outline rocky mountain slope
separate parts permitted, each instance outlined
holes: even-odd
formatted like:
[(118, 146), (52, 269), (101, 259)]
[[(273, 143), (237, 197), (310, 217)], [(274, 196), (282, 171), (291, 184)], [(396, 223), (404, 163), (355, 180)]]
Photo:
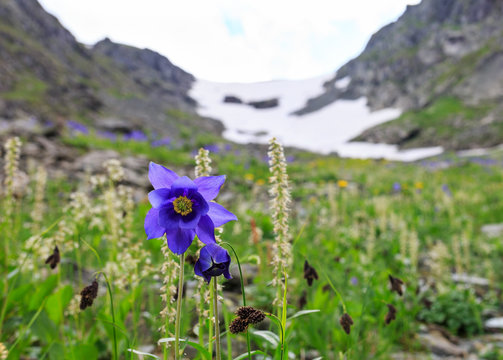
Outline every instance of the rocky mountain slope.
[(167, 59), (154, 51), (115, 44), (107, 39), (89, 48), (77, 42), (73, 35), (64, 28), (56, 18), (46, 12), (36, 0), (0, 0), (0, 119), (13, 119), (34, 115), (43, 121), (60, 122), (71, 119), (95, 126), (114, 123), (132, 129), (140, 129), (161, 136), (169, 134), (173, 139), (190, 128), (194, 133), (207, 132), (218, 134), (223, 130), (220, 123), (199, 117), (195, 111), (195, 101), (187, 95), (193, 81), (193, 76), (174, 65)]
[(499, 0), (423, 0), (420, 4), (408, 7), (404, 14), (395, 22), (383, 28), (372, 36), (364, 51), (357, 57), (339, 69), (333, 78), (325, 83), (323, 93), (311, 99), (296, 114), (301, 115), (316, 111), (339, 99), (354, 99), (364, 96), (373, 110), (397, 106), (405, 111), (399, 119), (365, 131), (357, 140), (395, 144), (408, 148), (412, 147), (441, 145), (448, 149), (456, 149), (491, 146), (503, 142), (503, 20), (503, 2)]

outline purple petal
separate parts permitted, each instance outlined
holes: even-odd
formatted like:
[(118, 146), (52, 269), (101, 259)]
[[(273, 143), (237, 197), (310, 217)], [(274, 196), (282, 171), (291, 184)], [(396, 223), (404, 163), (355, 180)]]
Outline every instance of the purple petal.
[(215, 227), (219, 227), (226, 223), (230, 221), (237, 221), (237, 217), (232, 213), (217, 203), (211, 202), (209, 204), (209, 210), (207, 214), (209, 216), (210, 216), (213, 222)]
[(204, 198), (208, 201), (213, 200), (218, 194), (220, 190), (226, 179), (225, 175), (220, 176), (216, 176), (200, 177), (195, 179), (194, 182), (198, 188), (198, 192), (201, 193)]
[(232, 280), (232, 277), (230, 273), (228, 268), (226, 268), (223, 273), (223, 274), (225, 278), (230, 280), (231, 278)]
[(159, 225), (167, 230), (171, 230), (178, 229), (179, 227), (179, 215), (174, 211), (172, 203), (171, 203), (166, 206), (159, 209), (159, 218), (158, 223)]
[(200, 241), (204, 243), (205, 244), (209, 244), (216, 243), (214, 232), (215, 228), (213, 223), (211, 219), (208, 215), (201, 217), (197, 227), (196, 228), (196, 233)]
[(215, 243), (211, 243), (207, 245), (202, 249), (207, 249), (208, 252), (211, 257), (215, 263), (219, 264), (222, 263), (230, 262), (230, 257), (226, 249), (223, 248)]
[(167, 242), (170, 250), (174, 253), (178, 255), (183, 254), (189, 247), (194, 239), (195, 233), (193, 230), (188, 230), (178, 229), (176, 230), (170, 230), (166, 231)]
[(171, 170), (168, 169), (161, 165), (157, 164), (153, 162), (150, 162), (149, 167), (149, 172), (148, 176), (151, 183), (154, 189), (163, 188), (169, 188), (174, 181), (180, 177), (177, 174)]
[(160, 226), (159, 226), (158, 222), (159, 218), (159, 210), (154, 208), (152, 208), (147, 214), (145, 218), (144, 226), (147, 237), (148, 240), (156, 238), (158, 238), (164, 235), (165, 231), (165, 229)]
[(185, 216), (181, 216), (179, 222), (179, 227), (183, 229), (195, 229), (197, 226), (199, 222), (201, 217), (201, 213), (195, 210), (189, 214)]
[(202, 216), (206, 215), (209, 211), (209, 207), (208, 203), (200, 193), (196, 191), (192, 191), (189, 195), (189, 197), (193, 203), (193, 209), (198, 211), (198, 213)]
[(160, 188), (150, 192), (148, 195), (149, 200), (151, 204), (154, 208), (159, 208), (163, 206), (167, 205), (170, 199), (170, 188)]
[(200, 255), (198, 260), (196, 264), (199, 264), (201, 271), (205, 271), (212, 267), (212, 260), (210, 255), (206, 248), (207, 247), (203, 247), (200, 252)]
[(173, 182), (171, 186), (173, 196), (184, 196), (188, 195), (188, 191), (191, 190), (196, 190), (197, 192), (197, 186), (191, 179), (186, 176), (182, 176), (184, 177), (180, 177)]

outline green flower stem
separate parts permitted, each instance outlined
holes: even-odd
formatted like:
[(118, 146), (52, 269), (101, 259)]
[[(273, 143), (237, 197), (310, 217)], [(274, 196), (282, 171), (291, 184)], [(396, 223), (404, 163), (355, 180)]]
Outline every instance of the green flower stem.
[[(232, 360), (232, 347), (231, 338), (228, 331), (225, 331), (227, 348), (227, 360)], [(227, 309), (223, 309), (224, 319), (225, 324), (225, 328), (228, 329), (229, 327), (230, 319), (230, 315)]]
[(198, 322), (199, 320), (198, 330), (199, 344), (204, 347), (204, 319), (203, 315), (205, 304), (204, 297), (201, 291), (200, 295), (199, 304), (199, 317)]
[(283, 360), (284, 356), (284, 347), (285, 349), (284, 342), (284, 338), (285, 338), (284, 334), (284, 330), (281, 319), (275, 315), (274, 314), (265, 312), (264, 314), (273, 320), (277, 323), (280, 329), (281, 338), (280, 336), (281, 342), (281, 360)]
[(213, 304), (214, 308), (215, 326), (215, 339), (216, 343), (215, 347), (216, 351), (216, 360), (221, 360), (220, 339), (219, 319), (218, 304), (218, 284), (217, 277), (213, 277), (214, 298), (214, 302)]
[(113, 296), (111, 286), (109, 281), (105, 273), (101, 272), (103, 275), (105, 279), (110, 299), (111, 310), (113, 326), (112, 325), (114, 344), (114, 359), (117, 360), (118, 358), (117, 338), (116, 331), (115, 311), (114, 310)]
[[(236, 259), (240, 276), (241, 291), (242, 291), (243, 306), (246, 306), (246, 300), (244, 282), (239, 258), (236, 252), (232, 246), (227, 242), (223, 242), (220, 244), (225, 245), (227, 245), (232, 251)], [(251, 355), (250, 335), (248, 330), (246, 330), (247, 349), (248, 353), (248, 360), (252, 360)]]
[(212, 321), (214, 314), (214, 310), (212, 305), (215, 294), (214, 293), (214, 288), (210, 286), (210, 303), (209, 311), (208, 332), (208, 341), (209, 339), (208, 346), (208, 350), (210, 354), (213, 354), (213, 330)]
[(181, 359), (180, 354), (180, 346), (179, 342), (180, 338), (181, 316), (182, 301), (183, 293), (184, 269), (185, 253), (180, 255), (179, 279), (178, 289), (177, 302), (177, 307), (175, 327), (175, 360)]

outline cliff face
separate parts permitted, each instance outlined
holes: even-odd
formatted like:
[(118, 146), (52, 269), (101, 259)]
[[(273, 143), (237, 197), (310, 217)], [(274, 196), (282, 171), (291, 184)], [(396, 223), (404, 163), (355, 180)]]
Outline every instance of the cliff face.
[[(427, 145), (443, 145), (449, 148), (461, 148), (492, 145), (503, 142), (503, 133), (500, 129), (503, 122), (501, 102), (503, 98), (503, 9), (503, 2), (499, 0), (423, 0), (420, 4), (408, 7), (404, 14), (395, 22), (386, 26), (372, 36), (365, 49), (360, 55), (339, 69), (333, 79), (327, 82), (323, 93), (309, 101), (297, 114), (301, 115), (321, 108), (339, 99), (353, 99), (365, 96), (371, 109), (375, 110), (388, 107), (398, 107), (406, 111), (400, 119), (370, 130), (361, 135), (358, 140), (399, 144), (405, 147)], [(451, 127), (452, 136), (437, 137), (434, 133)], [(434, 111), (435, 121), (426, 121), (427, 113)], [(346, 86), (338, 86), (338, 82), (345, 77)], [(469, 133), (476, 135), (470, 139)]]
[(26, 115), (35, 115), (41, 118), (53, 121), (58, 119), (79, 118), (91, 123), (103, 117), (118, 117), (134, 126), (160, 134), (169, 134), (175, 137), (181, 126), (195, 126), (197, 131), (221, 132), (221, 126), (216, 122), (201, 118), (195, 114), (196, 102), (187, 95), (195, 77), (172, 64), (168, 59), (153, 51), (116, 44), (106, 39), (89, 48), (77, 42), (73, 35), (64, 28), (56, 18), (46, 12), (36, 0), (0, 0), (0, 118), (10, 119)]

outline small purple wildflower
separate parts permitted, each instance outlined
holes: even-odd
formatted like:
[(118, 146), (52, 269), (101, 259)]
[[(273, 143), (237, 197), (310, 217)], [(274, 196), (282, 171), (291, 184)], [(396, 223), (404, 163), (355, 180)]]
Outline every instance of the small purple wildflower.
[(231, 144), (227, 144), (224, 146), (224, 150), (227, 152), (230, 152), (232, 150), (232, 146)]
[(116, 141), (117, 137), (118, 136), (114, 133), (110, 131), (98, 131), (97, 134), (100, 138), (107, 139), (112, 141)]
[(350, 283), (354, 286), (358, 285), (358, 278), (353, 276), (352, 278), (351, 276)]
[(400, 193), (402, 188), (400, 183), (398, 182), (394, 182), (392, 187), (393, 193)]
[(131, 141), (143, 142), (148, 140), (148, 138), (146, 134), (139, 130), (133, 130), (128, 134), (124, 135), (124, 140)]
[(237, 217), (222, 206), (212, 201), (218, 194), (225, 180), (225, 176), (217, 176), (199, 177), (193, 181), (186, 176), (180, 177), (174, 172), (160, 165), (151, 162), (149, 166), (149, 179), (155, 190), (151, 191), (148, 195), (152, 208), (146, 215), (144, 226), (148, 239), (158, 238), (166, 234), (168, 246), (173, 253), (178, 254), (185, 253), (196, 235), (204, 244), (216, 243), (214, 229), (230, 221), (237, 220)]
[(452, 193), (448, 185), (447, 184), (443, 184), (441, 188), (442, 188), (442, 190), (447, 196), (452, 197)]
[(70, 119), (67, 123), (68, 128), (73, 132), (85, 134), (88, 134), (89, 132), (88, 128), (84, 125), (75, 121), (71, 120)]
[(219, 153), (220, 150), (218, 145), (216, 144), (211, 144), (203, 146), (204, 149), (216, 154)]
[(231, 279), (232, 278), (229, 272), (229, 267), (231, 260), (230, 256), (226, 250), (215, 243), (210, 243), (203, 247), (200, 252), (200, 256), (194, 267), (195, 274), (202, 277), (209, 283), (212, 277), (216, 277), (222, 275), (227, 279)]
[(167, 146), (171, 144), (171, 139), (168, 137), (164, 137), (166, 138), (159, 139), (152, 142), (151, 145), (153, 147)]

